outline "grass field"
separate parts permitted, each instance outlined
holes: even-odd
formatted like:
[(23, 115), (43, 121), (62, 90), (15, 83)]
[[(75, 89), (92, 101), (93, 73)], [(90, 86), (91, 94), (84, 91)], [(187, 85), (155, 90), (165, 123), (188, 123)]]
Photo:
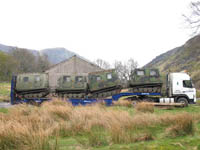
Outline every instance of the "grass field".
[[(74, 107), (67, 103), (60, 100), (53, 100), (55, 101), (45, 103), (40, 107), (25, 105), (19, 105), (8, 109), (6, 108), (0, 108), (0, 150), (11, 150), (15, 149), (20, 150), (88, 150), (116, 150), (120, 149), (129, 150), (171, 150), (181, 150), (179, 149), (187, 150), (189, 149), (200, 150), (200, 103), (183, 108), (169, 108), (167, 109), (155, 108), (147, 103), (142, 103), (134, 107), (127, 101), (120, 101), (114, 104), (116, 105), (108, 108), (101, 104), (92, 106)], [(0, 101), (9, 100), (10, 88), (10, 83), (0, 83)]]
[(2, 82), (0, 82), (0, 102), (4, 101), (8, 102), (10, 99), (10, 83)]
[(153, 149), (158, 150), (167, 150), (171, 149), (176, 150), (200, 149), (200, 106), (196, 105), (190, 105), (189, 107), (181, 108), (175, 108), (165, 109), (155, 108), (147, 103), (142, 103), (133, 108), (127, 103), (120, 102), (111, 107), (106, 107), (102, 104), (91, 106), (80, 106), (74, 107), (67, 103), (60, 100), (55, 100), (53, 101), (45, 103), (40, 107), (25, 105), (20, 105), (7, 109), (0, 109), (0, 149), (3, 150), (15, 149), (26, 150), (43, 150), (47, 149), (54, 150), (114, 150), (122, 149), (129, 150), (135, 149), (142, 150), (149, 150)]

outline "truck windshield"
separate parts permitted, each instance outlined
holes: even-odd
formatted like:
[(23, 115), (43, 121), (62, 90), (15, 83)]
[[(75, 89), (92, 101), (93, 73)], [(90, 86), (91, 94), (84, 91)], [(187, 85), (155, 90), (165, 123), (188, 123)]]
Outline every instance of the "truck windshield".
[(183, 80), (183, 87), (189, 88), (193, 88), (193, 85), (191, 80)]

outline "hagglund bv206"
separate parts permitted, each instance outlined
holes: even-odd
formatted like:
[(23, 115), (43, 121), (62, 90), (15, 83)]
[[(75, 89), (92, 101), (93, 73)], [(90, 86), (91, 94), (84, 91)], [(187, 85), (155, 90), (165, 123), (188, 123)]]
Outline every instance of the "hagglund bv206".
[(131, 74), (131, 78), (128, 84), (126, 91), (130, 91), (128, 92), (124, 92), (120, 93), (116, 99), (119, 99), (119, 96), (132, 96), (128, 98), (130, 99), (137, 100), (145, 100), (154, 102), (165, 103), (181, 103), (186, 106), (189, 104), (196, 103), (196, 90), (193, 85), (192, 81), (190, 77), (186, 72), (168, 73), (167, 75), (161, 76), (159, 73), (158, 69), (137, 69)]

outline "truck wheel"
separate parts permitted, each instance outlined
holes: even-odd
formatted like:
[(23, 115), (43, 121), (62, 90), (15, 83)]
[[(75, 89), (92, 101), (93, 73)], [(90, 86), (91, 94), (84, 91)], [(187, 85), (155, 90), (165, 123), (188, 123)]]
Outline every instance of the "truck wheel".
[(188, 102), (186, 98), (182, 97), (178, 99), (178, 103), (180, 103), (184, 104), (184, 107), (188, 107)]

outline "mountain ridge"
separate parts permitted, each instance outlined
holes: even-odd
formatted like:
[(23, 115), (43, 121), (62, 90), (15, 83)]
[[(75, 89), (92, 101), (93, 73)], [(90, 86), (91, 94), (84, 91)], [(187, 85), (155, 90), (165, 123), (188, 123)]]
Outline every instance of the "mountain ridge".
[(160, 55), (155, 58), (143, 67), (146, 68), (157, 68), (162, 72), (160, 73), (173, 72), (179, 72), (185, 70), (190, 74), (197, 88), (200, 88), (200, 35), (198, 35), (188, 40), (186, 43), (181, 46), (168, 51), (167, 52)]
[[(48, 57), (49, 62), (52, 64), (56, 64), (60, 62), (73, 56), (74, 55), (79, 55), (67, 49), (62, 47), (58, 47), (54, 48), (48, 48), (40, 50), (36, 50), (24, 48), (21, 49), (25, 49), (30, 51), (35, 55), (47, 55)], [(18, 48), (18, 47), (3, 45), (4, 44), (0, 44), (0, 51), (2, 51), (6, 53), (9, 53), (13, 51)]]

